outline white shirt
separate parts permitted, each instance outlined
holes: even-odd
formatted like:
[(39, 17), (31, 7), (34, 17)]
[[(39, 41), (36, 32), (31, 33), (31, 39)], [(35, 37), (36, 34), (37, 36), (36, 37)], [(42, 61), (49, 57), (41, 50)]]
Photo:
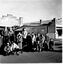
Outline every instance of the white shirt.
[(42, 36), (42, 41), (44, 44), (45, 38), (45, 36)]
[(24, 38), (28, 37), (27, 36), (27, 31), (24, 31)]
[(15, 49), (15, 48), (19, 48), (20, 47), (16, 44), (14, 42), (11, 46), (11, 51)]
[(32, 43), (34, 43), (36, 40), (35, 34), (32, 39)]

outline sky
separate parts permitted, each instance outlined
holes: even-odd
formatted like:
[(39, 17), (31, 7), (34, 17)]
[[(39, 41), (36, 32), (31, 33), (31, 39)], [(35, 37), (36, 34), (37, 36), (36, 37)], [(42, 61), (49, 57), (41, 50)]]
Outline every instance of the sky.
[(23, 23), (29, 23), (27, 22), (31, 23), (29, 22), (35, 22), (41, 20), (39, 19), (46, 20), (54, 18), (61, 18), (62, 17), (61, 13), (62, 15), (62, 0), (0, 0), (0, 17), (3, 15), (11, 14), (17, 17), (17, 18), (22, 17), (23, 17)]

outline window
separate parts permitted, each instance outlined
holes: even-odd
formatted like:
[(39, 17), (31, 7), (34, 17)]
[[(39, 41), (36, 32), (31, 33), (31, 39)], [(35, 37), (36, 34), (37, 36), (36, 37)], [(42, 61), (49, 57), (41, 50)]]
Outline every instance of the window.
[(62, 29), (57, 29), (58, 35), (58, 36), (62, 36)]

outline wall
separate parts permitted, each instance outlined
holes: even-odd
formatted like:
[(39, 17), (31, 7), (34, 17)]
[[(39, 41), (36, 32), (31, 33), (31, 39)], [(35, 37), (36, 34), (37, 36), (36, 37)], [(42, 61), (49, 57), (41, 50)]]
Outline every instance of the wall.
[(55, 33), (55, 21), (51, 21), (53, 22), (49, 25), (48, 26), (48, 33)]
[[(23, 28), (27, 28), (25, 29), (30, 33), (35, 32), (33, 33), (37, 33), (46, 34), (47, 33), (50, 38), (55, 38), (55, 20), (52, 21), (52, 19), (50, 24), (42, 24), (36, 25), (35, 23), (35, 26), (29, 25), (30, 26), (25, 25), (21, 27)], [(47, 22), (47, 21), (46, 20), (46, 22)]]
[(47, 33), (47, 26), (30, 26), (26, 27), (27, 31), (31, 33), (34, 32), (35, 33), (39, 33), (43, 34)]
[(54, 39), (55, 37), (55, 21), (51, 21), (53, 22), (49, 25), (48, 26), (48, 35), (49, 37)]

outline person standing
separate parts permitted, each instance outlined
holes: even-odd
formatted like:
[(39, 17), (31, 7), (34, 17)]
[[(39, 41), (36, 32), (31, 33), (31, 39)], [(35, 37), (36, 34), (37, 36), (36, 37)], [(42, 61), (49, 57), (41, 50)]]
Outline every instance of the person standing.
[(19, 32), (17, 36), (18, 38), (18, 44), (21, 54), (23, 52), (22, 49), (22, 44), (23, 40), (22, 37), (22, 33)]
[(25, 45), (27, 40), (26, 40), (28, 32), (27, 34), (27, 32), (25, 28), (24, 28), (22, 32), (23, 32), (23, 45)]
[(28, 33), (27, 38), (27, 39), (28, 51), (32, 51), (32, 38), (30, 34), (31, 33)]
[(39, 44), (39, 50), (41, 53), (43, 45), (42, 42), (42, 34), (40, 34), (39, 41), (40, 41)]
[(34, 33), (32, 33), (32, 45), (35, 50), (36, 47), (36, 37)]
[(10, 36), (10, 42), (14, 41), (14, 33), (11, 27), (9, 32)]
[(38, 52), (39, 50), (39, 46), (40, 38), (40, 34), (38, 33), (36, 38), (37, 46), (36, 48)]
[(0, 34), (0, 49), (2, 45), (3, 44), (2, 40), (2, 36)]
[(42, 35), (42, 43), (46, 42), (45, 41), (45, 37), (46, 36)]

